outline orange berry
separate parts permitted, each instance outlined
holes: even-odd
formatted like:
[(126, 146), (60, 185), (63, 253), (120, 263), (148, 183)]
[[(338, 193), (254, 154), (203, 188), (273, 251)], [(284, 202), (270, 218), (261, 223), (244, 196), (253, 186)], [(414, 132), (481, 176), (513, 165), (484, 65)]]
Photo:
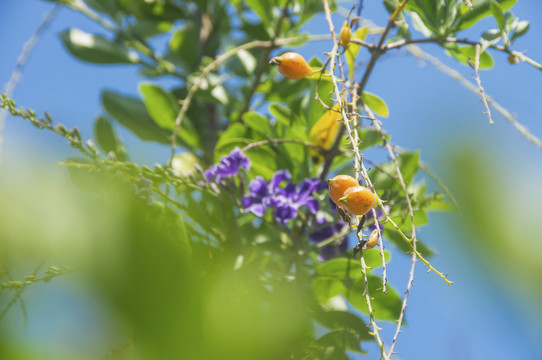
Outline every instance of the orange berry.
[(339, 199), (343, 204), (346, 210), (355, 215), (364, 215), (376, 205), (377, 201), (376, 195), (367, 188), (363, 186), (356, 186), (347, 189), (344, 193), (343, 197)]
[(378, 229), (375, 229), (370, 235), (366, 243), (366, 247), (369, 249), (374, 248), (377, 244), (379, 236), (379, 232)]
[(345, 21), (341, 29), (340, 34), (339, 40), (339, 44), (345, 48), (347, 47), (351, 39), (351, 29), (349, 24), (348, 21)]
[(341, 203), (339, 199), (343, 197), (347, 189), (354, 187), (359, 186), (359, 183), (352, 177), (348, 175), (338, 175), (333, 178), (327, 180), (329, 187), (329, 191), (330, 197), (334, 203), (340, 207), (344, 207), (344, 203)]
[(279, 56), (272, 58), (269, 64), (272, 65), (278, 65), (278, 69), (281, 74), (290, 79), (295, 80), (303, 78), (309, 76), (313, 74), (313, 70), (308, 64), (305, 60), (300, 54), (293, 52), (287, 52)]

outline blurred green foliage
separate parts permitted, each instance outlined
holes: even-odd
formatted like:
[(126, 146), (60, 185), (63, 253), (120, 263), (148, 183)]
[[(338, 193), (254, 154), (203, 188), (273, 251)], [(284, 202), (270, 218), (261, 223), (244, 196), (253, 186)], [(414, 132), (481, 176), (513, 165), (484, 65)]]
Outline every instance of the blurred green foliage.
[[(320, 149), (309, 140), (309, 131), (329, 107), (344, 100), (333, 97), (335, 71), (295, 81), (284, 78), (267, 65), (272, 52), (280, 43), (293, 48), (313, 39), (302, 30), (303, 24), (325, 9), (321, 0), (197, 1), (157, 0), (57, 0), (96, 21), (106, 31), (95, 35), (73, 27), (59, 35), (67, 51), (81, 61), (102, 64), (124, 64), (137, 67), (142, 80), (138, 87), (140, 98), (118, 94), (114, 89), (102, 90), (101, 99), (104, 112), (96, 117), (93, 141), (84, 141), (77, 128), (69, 129), (19, 106), (2, 94), (0, 107), (40, 128), (60, 135), (81, 154), (64, 162), (77, 189), (32, 172), (29, 180), (0, 187), (0, 211), (0, 305), (5, 306), (0, 320), (17, 304), (26, 318), (23, 295), (38, 283), (69, 276), (92, 291), (114, 316), (109, 321), (120, 329), (117, 336), (131, 341), (107, 358), (188, 359), (347, 359), (350, 353), (363, 353), (362, 343), (379, 340), (375, 321), (403, 321), (402, 295), (381, 277), (382, 258), (390, 262), (390, 251), (368, 250), (363, 253), (367, 271), (346, 251), (329, 235), (319, 242), (308, 240), (313, 234), (341, 221), (323, 192), (312, 193), (320, 212), (312, 211), (307, 204), (295, 204), (295, 215), (285, 222), (269, 211), (257, 216), (245, 209), (244, 196), (255, 191), (254, 181), (268, 181), (281, 170), (289, 170), (293, 182), (279, 190), (288, 193), (308, 179), (325, 179), (336, 173), (352, 173), (352, 146), (358, 152), (388, 146), (391, 136), (369, 121), (358, 121), (360, 101), (382, 117), (392, 116), (384, 99), (361, 88), (357, 96), (353, 84), (365, 84), (360, 76), (354, 77), (358, 59), (368, 55), (374, 63), (386, 49), (383, 37), (380, 47), (361, 52), (368, 28), (355, 30), (355, 40), (343, 57), (350, 79), (341, 79), (341, 95), (350, 105), (343, 104), (344, 124), (352, 123), (360, 144), (348, 144), (340, 131), (331, 149)], [(518, 21), (508, 10), (516, 1), (476, 1), (472, 11), (460, 0), (433, 1), (413, 0), (404, 8), (411, 20), (386, 28), (396, 41), (412, 39), (410, 25), (465, 64), (474, 56), (474, 44), (448, 40), (487, 16), (494, 16), (499, 29), (482, 36), (480, 68), (489, 68), (494, 63), (487, 49), (509, 52), (514, 40), (528, 31), (528, 23)], [(448, 209), (443, 194), (428, 191), (422, 176), (419, 151), (398, 152), (396, 161), (374, 162), (369, 175), (388, 215), (381, 216), (384, 240), (394, 245), (393, 251), (405, 256), (413, 249), (428, 259), (435, 251), (415, 237), (415, 229), (428, 224), (427, 211)], [(118, 131), (120, 125), (142, 140), (171, 146), (171, 157), (151, 168), (133, 163)], [(244, 149), (251, 166), (214, 182), (203, 173), (238, 148)], [(41, 350), (1, 342), (0, 359), (54, 358), (38, 355)], [(472, 218), (481, 231), (493, 232), (483, 216), (484, 209), (473, 207)], [(308, 61), (314, 69), (329, 65), (320, 60), (327, 48)], [(328, 261), (320, 252), (331, 248), (341, 254)], [(312, 160), (308, 149), (316, 149), (324, 159), (322, 164)], [(391, 14), (401, 4), (393, 0), (382, 1)], [(168, 37), (159, 50), (153, 37)], [(12, 323), (0, 322), (0, 332), (8, 332)], [(491, 198), (487, 195), (475, 203), (489, 206)], [(175, 85), (166, 90), (161, 79), (173, 80)], [(404, 13), (394, 13), (398, 20), (405, 20)], [(466, 170), (478, 171), (474, 162)], [(374, 217), (366, 225), (376, 227)], [(299, 201), (290, 195), (285, 201)], [(466, 197), (485, 196), (480, 192)], [(502, 48), (494, 47), (502, 39)]]

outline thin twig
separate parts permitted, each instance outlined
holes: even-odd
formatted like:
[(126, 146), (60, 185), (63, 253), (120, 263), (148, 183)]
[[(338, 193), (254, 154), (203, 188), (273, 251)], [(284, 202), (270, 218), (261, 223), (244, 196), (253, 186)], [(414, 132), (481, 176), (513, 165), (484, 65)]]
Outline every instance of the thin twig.
[[(326, 21), (327, 21), (332, 38), (333, 44), (332, 50), (328, 55), (330, 58), (330, 74), (332, 79), (336, 101), (339, 105), (342, 115), (342, 120), (344, 125), (347, 130), (347, 134), (354, 152), (354, 167), (356, 180), (359, 179), (360, 166), (363, 166), (361, 156), (359, 152), (359, 139), (354, 138), (353, 131), (357, 134), (357, 130), (350, 127), (349, 119), (346, 113), (346, 107), (343, 102), (343, 98), (340, 93), (335, 75), (335, 62), (339, 45), (335, 33), (330, 10), (329, 5), (327, 0), (323, 0)], [(384, 348), (384, 344), (379, 333), (379, 328), (375, 320), (372, 308), (371, 299), (368, 288), (368, 280), (365, 262), (362, 256), (360, 259), (364, 284), (364, 293), (368, 309), (370, 322), (373, 330), (372, 333), (379, 347), (382, 356), (385, 360), (389, 360)], [(361, 242), (360, 233), (358, 233), (358, 238)]]
[(484, 90), (482, 86), (479, 74), (480, 47), (481, 46), (477, 44), (476, 46), (475, 44), (475, 57), (473, 66), (474, 70), (474, 77), (479, 89), (481, 99), (486, 109), (487, 114), (489, 119), (489, 123), (494, 126), (494, 122), (491, 116), (491, 112), (489, 106)]
[[(18, 59), (16, 65), (6, 86), (6, 94), (9, 98), (13, 97), (15, 89), (22, 75), (22, 71), (29, 58), (32, 51), (39, 41), (44, 32), (45, 32), (57, 14), (60, 8), (60, 4), (56, 3), (50, 11), (46, 13), (44, 19), (27, 42), (23, 45), (23, 50)], [(5, 109), (0, 109), (0, 167), (2, 164), (2, 157), (3, 131), (5, 127), (5, 121), (8, 111)]]
[[(473, 84), (460, 73), (444, 64), (440, 60), (425, 52), (416, 46), (411, 45), (406, 48), (410, 53), (417, 57), (430, 63), (442, 72), (458, 81), (469, 90), (475, 93), (479, 92), (478, 87)], [(529, 141), (533, 143), (542, 151), (542, 141), (537, 137), (531, 133), (529, 131), (525, 126), (520, 123), (511, 115), (509, 111), (494, 100), (490, 95), (486, 94), (487, 99), (489, 104), (500, 113)]]
[[(373, 125), (380, 135), (389, 155), (392, 160), (399, 183), (404, 192), (404, 197), (406, 201), (409, 216), (411, 220), (412, 243), (412, 247), (416, 250), (417, 241), (415, 220), (411, 201), (407, 186), (405, 182), (395, 154), (390, 144), (386, 141), (386, 137), (381, 128), (379, 123), (376, 119), (370, 108), (365, 104), (363, 104), (364, 109), (370, 117), (375, 118), (373, 121)], [(391, 358), (400, 331), (407, 303), (407, 299), (413, 282), (416, 260), (417, 262), (416, 254), (413, 252), (411, 260), (411, 267), (404, 298), (402, 304), (397, 326), (388, 354)]]
[(391, 29), (395, 24), (395, 20), (399, 15), (408, 2), (410, 0), (405, 0), (399, 4), (388, 20), (387, 26), (384, 30), (376, 47), (366, 46), (369, 44), (361, 44), (368, 47), (371, 51), (371, 57), (364, 73), (362, 79), (359, 83), (359, 90), (360, 94), (364, 92), (365, 87), (375, 65), (377, 60), (386, 50), (384, 43), (388, 34)]

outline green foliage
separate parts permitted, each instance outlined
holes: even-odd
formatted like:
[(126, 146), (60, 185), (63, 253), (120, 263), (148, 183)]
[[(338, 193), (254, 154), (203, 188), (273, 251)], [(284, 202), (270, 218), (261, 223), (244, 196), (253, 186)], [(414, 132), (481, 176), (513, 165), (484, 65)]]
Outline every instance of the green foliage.
[[(103, 257), (92, 257), (90, 281), (139, 339), (135, 352), (142, 357), (162, 359), (190, 358), (207, 359), (348, 359), (349, 352), (362, 353), (363, 342), (377, 341), (385, 359), (389, 358), (380, 342), (377, 321), (391, 322), (404, 318), (401, 295), (383, 277), (392, 252), (414, 255), (442, 278), (451, 283), (426, 260), (436, 252), (414, 236), (417, 228), (428, 224), (427, 212), (450, 208), (438, 191), (430, 192), (420, 174), (420, 151), (396, 151), (379, 120), (363, 115), (361, 103), (383, 118), (391, 116), (385, 100), (363, 88), (373, 66), (359, 67), (359, 63), (374, 64), (383, 53), (413, 43), (410, 24), (425, 36), (419, 43), (437, 43), (462, 64), (471, 64), (478, 44), (481, 48), (480, 69), (493, 67), (492, 51), (510, 52), (514, 41), (528, 31), (530, 23), (516, 19), (509, 10), (515, 0), (476, 0), (471, 11), (461, 0), (411, 0), (403, 7), (410, 17), (395, 11), (406, 4), (393, 0), (383, 1), (391, 16), (380, 45), (362, 43), (372, 30), (364, 26), (353, 33), (353, 40), (343, 54), (323, 49), (308, 62), (316, 71), (312, 76), (294, 81), (283, 77), (268, 64), (272, 51), (315, 40), (300, 30), (303, 23), (324, 10), (320, 0), (211, 1), (84, 0), (62, 2), (104, 25), (108, 37), (71, 28), (60, 35), (65, 48), (80, 61), (102, 64), (126, 64), (136, 67), (146, 79), (139, 82), (140, 99), (105, 89), (100, 96), (104, 114), (96, 118), (93, 134), (101, 154), (92, 141), (83, 142), (78, 130), (54, 124), (48, 115), (41, 119), (31, 110), (18, 109), (14, 102), (2, 94), (0, 107), (36, 126), (64, 137), (83, 157), (72, 157), (63, 162), (76, 186), (95, 195), (98, 214), (103, 207), (104, 217), (118, 215), (118, 221), (104, 232), (98, 248)], [(352, 174), (352, 167), (379, 198), (374, 220), (372, 211), (360, 233), (345, 228), (330, 235), (325, 232), (344, 221), (330, 205), (326, 190), (305, 194), (308, 179), (327, 179), (338, 173)], [(151, 168), (130, 162), (130, 157), (117, 131), (118, 124), (144, 141), (161, 144), (170, 156)], [(339, 108), (341, 120), (328, 128), (337, 130), (330, 148), (320, 148), (308, 134), (322, 114)], [(347, 235), (361, 246), (378, 223), (382, 226), (380, 243), (386, 246), (361, 251), (364, 260), (350, 258), (353, 250), (341, 248)], [(460, 32), (491, 15), (499, 28), (483, 32), (481, 42), (457, 40)], [(211, 175), (216, 166), (233, 167), (230, 153), (241, 150), (251, 164), (233, 170), (218, 181)], [(36, 277), (26, 283), (12, 280), (0, 284), (0, 290), (12, 291), (49, 277)], [(371, 149), (382, 147), (389, 151), (390, 161), (371, 162)], [(280, 170), (287, 170), (292, 178), (273, 187), (268, 183)], [(264, 210), (259, 215), (246, 204), (258, 198)], [(279, 216), (285, 203), (294, 214), (286, 222)], [(153, 38), (159, 34), (166, 49), (158, 50)], [(348, 77), (339, 71), (337, 58), (348, 67)], [(310, 197), (311, 203), (298, 203), (303, 196)], [(326, 251), (339, 252), (326, 261)], [(94, 218), (85, 220), (92, 226), (98, 224)], [(258, 181), (266, 181), (265, 188), (258, 188)], [(371, 165), (368, 174), (364, 169), (367, 160)], [(274, 191), (284, 197), (271, 199)], [(174, 84), (171, 89), (157, 84)], [(325, 239), (314, 240), (316, 233)]]

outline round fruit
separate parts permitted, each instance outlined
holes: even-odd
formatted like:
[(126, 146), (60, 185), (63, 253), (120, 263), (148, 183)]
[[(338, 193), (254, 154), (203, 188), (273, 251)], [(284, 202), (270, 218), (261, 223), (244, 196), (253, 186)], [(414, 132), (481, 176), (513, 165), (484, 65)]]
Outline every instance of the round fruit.
[(374, 248), (377, 244), (379, 236), (379, 232), (378, 229), (375, 229), (370, 235), (366, 243), (366, 247), (369, 249)]
[(309, 76), (313, 74), (313, 70), (308, 64), (305, 60), (300, 54), (293, 52), (287, 52), (279, 56), (272, 58), (269, 64), (272, 65), (278, 65), (278, 69), (281, 74), (290, 79), (295, 80), (303, 78)]
[(350, 41), (351, 37), (351, 29), (349, 24), (348, 21), (345, 21), (341, 29), (340, 34), (339, 40), (339, 44), (345, 48), (347, 47)]
[(376, 195), (367, 188), (363, 186), (354, 186), (356, 187), (351, 187), (346, 190), (343, 197), (339, 199), (343, 204), (346, 210), (355, 215), (359, 215), (360, 216), (365, 214), (374, 207), (377, 203), (377, 199)]
[(327, 180), (329, 187), (329, 191), (330, 197), (335, 204), (341, 207), (344, 207), (344, 204), (340, 200), (344, 195), (347, 189), (359, 186), (359, 183), (352, 177), (348, 175), (338, 175), (333, 178)]

